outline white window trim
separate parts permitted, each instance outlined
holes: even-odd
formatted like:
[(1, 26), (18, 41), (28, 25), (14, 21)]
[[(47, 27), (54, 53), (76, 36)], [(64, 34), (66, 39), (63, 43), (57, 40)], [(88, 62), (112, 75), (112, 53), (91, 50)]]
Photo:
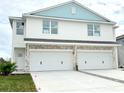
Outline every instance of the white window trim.
[[(25, 34), (25, 22), (21, 20), (17, 20), (19, 21), (16, 21), (16, 35), (21, 35), (21, 36)], [(17, 34), (17, 28), (18, 30), (17, 26), (17, 22), (23, 22), (24, 23), (23, 34)]]
[[(57, 30), (57, 34), (52, 34), (52, 27), (51, 24), (53, 20), (50, 19), (48, 19), (49, 20), (49, 31), (50, 33), (47, 33), (47, 34), (46, 33), (43, 33), (44, 31), (42, 31), (42, 34), (46, 34), (46, 35), (57, 35), (58, 34), (58, 30)], [(57, 21), (57, 23), (59, 22)], [(57, 29), (59, 29), (57, 28)], [(44, 28), (44, 27), (43, 27)], [(42, 30), (43, 30), (43, 29)]]

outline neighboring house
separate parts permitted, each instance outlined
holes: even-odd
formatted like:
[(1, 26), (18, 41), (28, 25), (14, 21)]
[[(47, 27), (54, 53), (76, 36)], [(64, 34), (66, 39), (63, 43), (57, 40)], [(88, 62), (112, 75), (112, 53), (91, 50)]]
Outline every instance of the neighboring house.
[(37, 71), (58, 70), (74, 70), (78, 67), (79, 70), (84, 69), (111, 69), (116, 68), (118, 67), (117, 48), (118, 44), (116, 42), (115, 31), (114, 33), (115, 25), (116, 23), (111, 21), (108, 19), (104, 17), (89, 9), (77, 2), (72, 0), (72, 1), (67, 2), (51, 7), (50, 7), (32, 12), (23, 14), (22, 17), (10, 17), (10, 22), (13, 30), (12, 35), (12, 61), (16, 62), (19, 70), (32, 71)]
[(122, 36), (118, 36), (116, 39), (118, 43), (122, 45), (123, 46), (118, 47), (118, 59), (119, 65), (118, 63), (119, 67), (124, 67), (124, 35), (120, 35)]

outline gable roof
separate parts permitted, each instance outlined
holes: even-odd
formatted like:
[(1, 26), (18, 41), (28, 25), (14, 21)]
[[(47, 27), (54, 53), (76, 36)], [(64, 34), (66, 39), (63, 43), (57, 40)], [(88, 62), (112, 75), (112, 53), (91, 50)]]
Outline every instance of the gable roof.
[[(22, 14), (24, 15), (22, 16), (33, 16), (31, 17), (36, 16), (41, 16), (54, 17), (63, 18), (63, 14), (64, 14), (64, 16), (64, 18), (69, 19), (70, 18), (71, 19), (84, 20), (88, 20), (88, 17), (90, 22), (90, 20), (93, 21), (99, 21), (106, 22), (114, 24), (116, 24), (116, 23), (112, 21), (107, 18), (106, 18), (99, 14), (86, 7), (74, 0), (72, 0), (64, 3), (63, 3), (53, 6), (42, 9), (37, 10), (32, 12)], [(68, 4), (72, 4), (76, 5), (81, 8), (82, 8), (82, 11), (84, 8), (84, 11), (80, 13), (81, 14), (77, 16), (73, 15), (70, 17), (65, 16), (66, 15), (64, 12), (62, 15), (62, 12), (58, 11), (57, 8), (60, 7), (68, 5)], [(57, 12), (55, 13), (54, 9), (56, 9)], [(83, 12), (87, 12), (85, 13), (83, 15)], [(60, 16), (59, 14), (60, 12)], [(67, 15), (69, 15), (68, 13)], [(51, 14), (48, 14), (49, 13)], [(89, 17), (90, 16), (92, 17)]]
[(12, 28), (13, 26), (13, 20), (18, 20), (23, 21), (25, 20), (21, 17), (17, 17), (9, 16), (9, 21), (11, 25)]
[(117, 37), (116, 36), (116, 40), (124, 39), (124, 34), (122, 35), (121, 35)]

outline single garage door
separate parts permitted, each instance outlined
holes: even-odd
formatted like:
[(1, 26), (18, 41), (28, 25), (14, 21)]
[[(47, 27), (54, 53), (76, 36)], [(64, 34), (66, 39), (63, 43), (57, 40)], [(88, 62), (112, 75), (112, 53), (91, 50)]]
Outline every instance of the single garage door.
[(102, 53), (98, 52), (78, 52), (77, 56), (77, 60), (78, 68), (79, 70), (84, 69), (108, 69), (112, 68), (112, 64), (113, 66), (112, 61), (112, 52), (100, 52)]
[(36, 52), (32, 51), (31, 53), (30, 51), (30, 70), (33, 71), (41, 71), (56, 70), (73, 70), (72, 56), (72, 52), (66, 51), (55, 51), (57, 52), (53, 51), (40, 51)]

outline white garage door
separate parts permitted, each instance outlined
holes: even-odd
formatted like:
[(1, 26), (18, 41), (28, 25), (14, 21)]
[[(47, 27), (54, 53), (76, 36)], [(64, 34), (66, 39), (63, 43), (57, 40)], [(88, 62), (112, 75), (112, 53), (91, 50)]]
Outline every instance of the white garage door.
[(30, 52), (30, 70), (33, 71), (40, 71), (55, 70), (73, 70), (72, 56), (72, 52), (56, 51), (58, 52), (48, 51), (43, 51), (38, 52)]
[(77, 56), (77, 60), (78, 68), (79, 70), (84, 69), (107, 69), (112, 68), (112, 53), (110, 52), (105, 52), (99, 53), (101, 52), (94, 52), (96, 53), (92, 52), (94, 53), (88, 52), (78, 52)]

